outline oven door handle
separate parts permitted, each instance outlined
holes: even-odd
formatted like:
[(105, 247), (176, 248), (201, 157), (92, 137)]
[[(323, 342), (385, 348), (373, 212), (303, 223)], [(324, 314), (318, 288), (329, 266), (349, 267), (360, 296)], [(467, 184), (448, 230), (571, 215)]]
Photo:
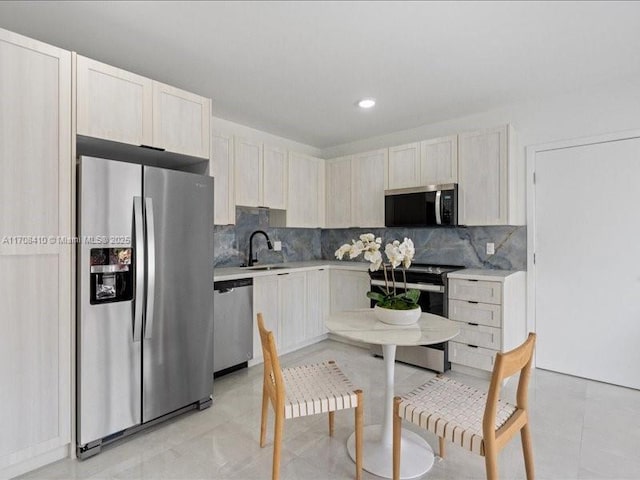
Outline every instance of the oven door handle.
[[(445, 286), (423, 283), (407, 283), (406, 286), (410, 289), (416, 289), (422, 291), (445, 293)], [(384, 287), (386, 283), (382, 280), (371, 280), (371, 286), (380, 286)], [(396, 287), (404, 288), (404, 282), (396, 281)]]

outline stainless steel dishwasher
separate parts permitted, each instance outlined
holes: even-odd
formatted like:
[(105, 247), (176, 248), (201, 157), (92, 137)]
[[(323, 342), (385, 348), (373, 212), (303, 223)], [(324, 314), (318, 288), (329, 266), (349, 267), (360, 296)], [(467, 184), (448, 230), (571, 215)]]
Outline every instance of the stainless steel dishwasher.
[(214, 361), (214, 378), (247, 366), (247, 361), (253, 358), (253, 314), (252, 310), (253, 296), (253, 280), (245, 279), (222, 281), (214, 282), (214, 349), (213, 353)]

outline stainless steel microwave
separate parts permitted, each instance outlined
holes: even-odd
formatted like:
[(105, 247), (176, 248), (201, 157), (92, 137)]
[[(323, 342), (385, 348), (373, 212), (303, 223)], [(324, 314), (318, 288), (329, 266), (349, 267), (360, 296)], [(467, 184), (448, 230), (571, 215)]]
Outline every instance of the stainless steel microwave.
[(457, 207), (457, 184), (448, 184), (444, 185), (434, 185), (412, 188), (385, 190), (385, 227), (418, 227), (441, 226), (454, 226), (458, 224)]

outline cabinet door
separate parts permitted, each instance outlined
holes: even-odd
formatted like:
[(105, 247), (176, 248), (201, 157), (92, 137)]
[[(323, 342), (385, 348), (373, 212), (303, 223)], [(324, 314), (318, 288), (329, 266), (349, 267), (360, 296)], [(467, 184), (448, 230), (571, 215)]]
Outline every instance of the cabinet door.
[(288, 203), (287, 214), (287, 227), (319, 228), (324, 226), (324, 203), (325, 198), (324, 175), (324, 160), (293, 152), (289, 152), (288, 198), (292, 200)]
[(508, 191), (508, 127), (501, 127), (494, 129), (459, 134), (459, 223), (465, 225), (507, 225)]
[(172, 152), (208, 159), (210, 155), (209, 148), (209, 125), (211, 113), (210, 100), (186, 91), (154, 81), (153, 86), (153, 146)]
[(458, 144), (457, 135), (428, 140), (421, 142), (420, 150), (421, 156), (421, 185), (433, 185), (458, 183)]
[(384, 227), (384, 167), (387, 160), (388, 149), (382, 149), (365, 153), (354, 155), (352, 161), (352, 186), (351, 190), (352, 222), (356, 227)]
[(219, 132), (212, 132), (211, 141), (210, 176), (214, 177), (214, 223), (220, 225), (235, 224), (234, 180), (234, 175), (233, 136), (224, 134)]
[(153, 80), (77, 55), (77, 134), (135, 145), (153, 145), (152, 120)]
[(2, 312), (0, 319), (0, 413), (0, 478), (12, 477), (50, 461), (62, 458), (61, 449), (70, 443), (71, 410), (72, 292), (72, 246), (57, 240), (69, 239), (72, 233), (71, 203), (73, 160), (71, 150), (71, 53), (13, 33), (0, 29), (0, 97), (2, 101), (0, 131), (0, 239), (0, 301)]
[(370, 308), (370, 300), (366, 295), (370, 290), (370, 281), (368, 273), (364, 272), (348, 270), (330, 270), (330, 309), (331, 313), (362, 308)]
[(284, 352), (305, 341), (306, 337), (307, 312), (306, 301), (307, 288), (306, 285), (306, 272), (297, 272), (277, 275), (281, 311), (279, 327), (279, 350)]
[(326, 160), (326, 224), (327, 228), (344, 228), (357, 225), (352, 220), (351, 194), (352, 184), (352, 160), (350, 156)]
[(271, 208), (285, 210), (287, 206), (287, 151), (281, 148), (275, 147), (265, 144), (263, 147), (263, 176), (262, 180), (263, 188), (263, 200), (262, 205)]
[(261, 206), (263, 197), (262, 184), (262, 170), (263, 166), (262, 157), (262, 147), (261, 143), (240, 137), (236, 137), (234, 170), (235, 180), (235, 199), (236, 205), (255, 207)]
[(257, 325), (257, 314), (262, 312), (265, 326), (268, 330), (272, 331), (278, 347), (280, 343), (279, 334), (279, 327), (281, 312), (279, 298), (279, 285), (277, 276), (254, 277), (253, 284), (253, 310), (254, 324), (253, 347), (254, 360), (259, 360), (263, 358), (263, 354), (260, 337)]
[(325, 324), (329, 311), (329, 271), (325, 269), (320, 270), (312, 271), (307, 271), (307, 296), (307, 327), (306, 338), (309, 339), (328, 333)]
[(420, 185), (420, 143), (411, 143), (405, 145), (390, 147), (389, 152), (387, 173), (388, 177), (388, 189), (392, 189), (414, 187)]

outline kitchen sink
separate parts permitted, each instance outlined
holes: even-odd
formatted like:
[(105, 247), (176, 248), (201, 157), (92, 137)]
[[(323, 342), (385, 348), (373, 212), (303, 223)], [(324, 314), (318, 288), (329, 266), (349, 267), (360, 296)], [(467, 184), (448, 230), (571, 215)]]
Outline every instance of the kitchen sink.
[(246, 267), (247, 270), (263, 271), (274, 270), (282, 269), (286, 269), (291, 268), (287, 266), (274, 265), (270, 266), (264, 266)]

